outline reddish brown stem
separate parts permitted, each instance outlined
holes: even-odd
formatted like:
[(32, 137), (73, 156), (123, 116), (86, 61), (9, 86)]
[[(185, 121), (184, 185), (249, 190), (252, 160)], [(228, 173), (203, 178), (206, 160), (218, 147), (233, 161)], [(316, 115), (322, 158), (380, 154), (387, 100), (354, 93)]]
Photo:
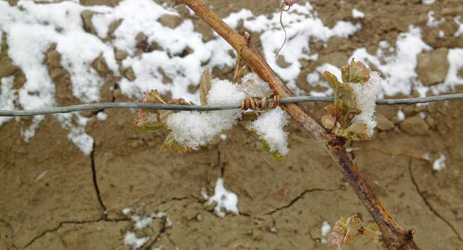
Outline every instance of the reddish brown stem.
[[(413, 240), (414, 230), (406, 231), (395, 221), (384, 207), (376, 195), (361, 175), (358, 169), (348, 155), (344, 147), (345, 139), (337, 136), (324, 128), (304, 107), (299, 104), (286, 104), (284, 107), (289, 114), (297, 121), (305, 127), (311, 135), (327, 152), (338, 166), (362, 203), (377, 223), (382, 233), (382, 240), (389, 249), (419, 249)], [(253, 45), (249, 37), (243, 37), (238, 34), (214, 13), (200, 0), (177, 0), (176, 4), (185, 4), (190, 8), (215, 31), (230, 44), (257, 74), (270, 85), (274, 92), (282, 97), (289, 97), (294, 95), (279, 79), (267, 63), (261, 54)]]

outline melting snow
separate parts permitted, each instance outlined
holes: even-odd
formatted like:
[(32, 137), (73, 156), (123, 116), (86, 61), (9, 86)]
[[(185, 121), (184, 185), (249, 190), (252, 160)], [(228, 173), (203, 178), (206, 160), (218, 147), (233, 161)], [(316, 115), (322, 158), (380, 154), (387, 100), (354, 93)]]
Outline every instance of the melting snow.
[(323, 221), (323, 223), (321, 229), (321, 236), (322, 234), (321, 242), (322, 244), (326, 244), (327, 242), (326, 237), (329, 232), (330, 232), (331, 228), (331, 227), (327, 221)]
[(445, 164), (446, 157), (442, 154), (440, 154), (440, 157), (434, 161), (433, 166), (433, 170), (437, 171), (441, 171), (441, 170), (445, 169), (446, 165)]
[[(16, 108), (14, 107), (15, 93), (13, 86), (14, 76), (9, 77), (1, 78), (0, 79), (0, 84), (1, 82), (0, 91), (0, 109), (7, 110), (13, 110)], [(0, 117), (0, 126), (4, 123), (13, 118), (14, 117)]]
[(406, 117), (404, 112), (400, 109), (399, 109), (397, 113), (398, 120), (401, 121), (405, 119)]
[(454, 18), (455, 24), (456, 22), (459, 26), (458, 30), (456, 31), (454, 35), (455, 37), (462, 36), (463, 36), (463, 22), (461, 20), (461, 16), (458, 16)]
[(132, 250), (137, 249), (143, 246), (149, 239), (149, 237), (145, 237), (139, 238), (136, 237), (135, 233), (131, 232), (127, 232), (124, 238), (124, 244), (128, 245), (132, 247)]
[(236, 214), (239, 214), (238, 208), (237, 206), (238, 202), (238, 198), (236, 194), (225, 189), (223, 184), (223, 180), (222, 178), (218, 178), (215, 188), (215, 192), (213, 196), (209, 197), (208, 203), (209, 205), (213, 203), (214, 202), (216, 202), (216, 205), (214, 209), (217, 216), (221, 217), (225, 217), (225, 212), (221, 210), (223, 209)]
[(365, 16), (366, 15), (362, 12), (354, 8), (352, 11), (352, 17), (357, 18), (364, 18)]

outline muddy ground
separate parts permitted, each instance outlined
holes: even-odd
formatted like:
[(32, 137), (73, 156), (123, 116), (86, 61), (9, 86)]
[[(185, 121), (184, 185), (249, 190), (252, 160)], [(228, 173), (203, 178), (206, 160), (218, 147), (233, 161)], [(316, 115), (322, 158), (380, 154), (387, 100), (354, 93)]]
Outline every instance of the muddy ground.
[[(173, 224), (167, 228), (164, 220), (155, 219), (151, 226), (136, 234), (151, 237), (146, 245), (166, 249), (336, 249), (320, 242), (322, 221), (332, 224), (341, 216), (359, 215), (367, 223), (373, 221), (326, 153), (318, 147), (301, 126), (292, 121), (288, 128), (290, 152), (281, 163), (276, 162), (263, 148), (255, 136), (244, 128), (242, 123), (227, 133), (227, 138), (198, 152), (180, 155), (169, 152), (160, 153), (159, 148), (167, 134), (140, 132), (132, 126), (133, 113), (128, 110), (104, 110), (108, 117), (106, 121), (94, 120), (87, 125), (87, 131), (95, 140), (95, 147), (90, 156), (85, 156), (67, 137), (67, 133), (54, 116), (47, 116), (28, 144), (23, 141), (17, 121), (10, 121), (0, 128), (0, 249), (130, 249), (123, 241), (125, 233), (133, 230), (133, 222), (121, 212), (128, 207), (136, 210), (143, 206), (146, 213), (165, 211)], [(422, 107), (378, 107), (378, 129), (372, 140), (350, 144), (352, 156), (367, 180), (396, 220), (405, 228), (416, 230), (416, 242), (423, 249), (463, 249), (463, 100), (429, 105)], [(342, 9), (338, 0), (311, 0), (325, 25), (332, 25), (338, 20), (351, 20), (351, 9), (355, 7), (366, 13), (362, 29), (349, 39), (332, 38), (326, 48), (321, 49), (319, 62), (308, 62), (301, 75), (309, 73), (317, 66), (326, 61), (341, 67), (355, 48), (365, 47), (374, 52), (379, 41), (385, 39), (394, 45), (398, 34), (408, 30), (408, 24), (423, 27), (423, 40), (435, 49), (463, 47), (463, 38), (450, 36), (440, 39), (436, 30), (426, 27), (427, 12), (433, 9), (439, 19), (442, 15), (447, 20), (442, 27), (449, 34), (455, 33), (454, 16), (463, 13), (463, 5), (457, 1), (440, 1), (433, 5), (424, 5), (419, 1), (348, 1)], [(200, 192), (203, 187), (211, 194), (218, 176), (225, 179), (225, 187), (238, 195), (240, 215), (229, 214), (221, 220), (206, 206)], [(278, 7), (279, 1), (267, 1), (263, 7), (261, 1), (254, 0), (224, 1), (207, 1), (222, 16), (242, 8), (248, 8), (259, 14), (271, 12)], [(61, 105), (77, 102), (72, 96), (68, 77), (53, 79), (57, 85), (57, 101)], [(118, 79), (110, 79), (103, 89), (103, 100), (128, 101), (117, 91), (107, 90)], [(432, 170), (432, 164), (441, 154), (446, 155), (446, 169), (438, 172)], [(376, 249), (374, 245), (361, 240), (349, 249)], [(306, 105), (319, 118), (323, 113), (323, 105)], [(113, 0), (85, 1), (81, 4), (118, 4)], [(207, 36), (210, 32), (205, 25), (196, 20), (196, 28)], [(402, 121), (397, 120), (397, 110), (402, 108), (408, 119)], [(19, 71), (14, 69), (17, 87), (25, 76)], [(6, 50), (2, 50), (2, 66), (8, 64)], [(302, 80), (297, 84), (302, 88), (310, 91), (310, 86)], [(430, 161), (423, 160), (421, 155), (430, 152)], [(36, 179), (44, 170), (48, 173), (42, 178)], [(425, 113), (426, 119), (419, 118), (419, 112)], [(26, 118), (20, 121), (27, 124)]]

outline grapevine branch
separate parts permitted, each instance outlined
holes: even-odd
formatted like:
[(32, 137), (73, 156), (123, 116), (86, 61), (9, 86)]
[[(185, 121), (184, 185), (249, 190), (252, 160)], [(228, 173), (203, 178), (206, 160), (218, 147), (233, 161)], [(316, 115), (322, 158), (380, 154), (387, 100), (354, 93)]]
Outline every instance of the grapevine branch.
[[(237, 109), (241, 108), (241, 104), (239, 103), (227, 105), (189, 105), (167, 104), (139, 103), (127, 102), (111, 102), (107, 103), (98, 103), (74, 105), (57, 107), (52, 107), (39, 109), (23, 110), (0, 110), (0, 116), (28, 116), (43, 115), (61, 113), (66, 113), (78, 111), (101, 109), (115, 109), (128, 108), (151, 109), (165, 110), (186, 111), (211, 111)], [(452, 94), (450, 95), (445, 95), (417, 98), (389, 99), (381, 99), (376, 101), (376, 105), (408, 105), (415, 104), (463, 99), (463, 94)], [(279, 103), (284, 104), (302, 102), (315, 102), (332, 103), (334, 99), (333, 97), (301, 96), (295, 97), (282, 98)]]
[[(389, 249), (398, 249), (402, 250), (411, 249), (419, 249), (413, 240), (414, 230), (404, 230), (390, 215), (366, 181), (359, 172), (359, 170), (348, 155), (344, 147), (345, 139), (337, 136), (326, 129), (315, 119), (311, 115), (301, 104), (289, 103), (283, 106), (289, 114), (305, 128), (318, 143), (324, 147), (327, 152), (336, 163), (363, 204), (378, 225), (382, 234), (382, 240)], [(208, 7), (202, 0), (176, 0), (175, 4), (185, 4), (191, 9), (204, 21), (236, 50), (241, 58), (264, 80), (268, 82), (274, 92), (284, 98), (290, 97), (294, 95), (278, 78), (275, 73), (266, 62), (258, 49), (253, 45), (249, 36), (244, 37), (238, 34), (213, 12)]]

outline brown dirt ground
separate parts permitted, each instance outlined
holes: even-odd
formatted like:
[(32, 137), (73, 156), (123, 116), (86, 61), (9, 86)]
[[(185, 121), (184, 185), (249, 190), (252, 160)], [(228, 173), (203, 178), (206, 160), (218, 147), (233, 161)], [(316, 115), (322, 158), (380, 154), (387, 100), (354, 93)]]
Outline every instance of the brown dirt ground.
[[(93, 120), (87, 127), (87, 131), (95, 140), (95, 151), (89, 156), (85, 156), (68, 140), (66, 132), (55, 117), (47, 115), (28, 144), (20, 136), (19, 123), (12, 121), (0, 127), (0, 249), (130, 249), (122, 243), (124, 234), (133, 228), (133, 223), (120, 212), (125, 207), (136, 209), (143, 205), (147, 212), (165, 211), (174, 225), (163, 229), (161, 220), (156, 219), (150, 227), (137, 234), (151, 237), (149, 244), (167, 249), (335, 249), (320, 243), (322, 221), (326, 220), (332, 225), (341, 216), (359, 215), (366, 222), (373, 222), (330, 159), (295, 121), (290, 124), (290, 152), (281, 163), (275, 162), (251, 132), (245, 130), (241, 124), (227, 133), (228, 138), (198, 152), (180, 155), (169, 152), (159, 153), (159, 145), (164, 141), (165, 133), (146, 133), (137, 131), (132, 125), (132, 113), (128, 110), (105, 110), (109, 118), (105, 121)], [(406, 228), (416, 229), (416, 242), (423, 249), (463, 249), (463, 100), (446, 103), (432, 104), (426, 107), (403, 107), (408, 118), (424, 111), (430, 129), (418, 136), (401, 131), (396, 115), (398, 107), (379, 107), (378, 112), (394, 123), (394, 127), (386, 131), (378, 131), (372, 140), (353, 143), (352, 156), (365, 177), (398, 222)], [(374, 52), (379, 41), (385, 39), (394, 44), (398, 34), (407, 30), (409, 23), (422, 27), (424, 40), (435, 49), (463, 47), (463, 39), (453, 37), (439, 38), (435, 30), (425, 27), (427, 11), (434, 10), (438, 19), (442, 15), (449, 21), (444, 24), (449, 33), (456, 28), (450, 22), (456, 14), (463, 13), (463, 5), (457, 1), (440, 1), (432, 6), (422, 5), (420, 0), (410, 1), (369, 0), (361, 1), (346, 0), (342, 9), (337, 0), (311, 0), (325, 24), (332, 25), (338, 20), (351, 20), (351, 9), (355, 7), (365, 12), (367, 16), (362, 22), (363, 28), (349, 39), (333, 38), (321, 52), (319, 62), (308, 62), (302, 73), (307, 74), (323, 62), (340, 63), (356, 48), (365, 47)], [(228, 215), (223, 219), (217, 218), (204, 204), (200, 191), (203, 187), (211, 194), (219, 176), (224, 176), (226, 188), (238, 194), (240, 215)], [(259, 14), (268, 13), (277, 8), (279, 1), (268, 1), (263, 7), (261, 1), (253, 0), (225, 1), (207, 1), (222, 16), (245, 7)], [(58, 103), (62, 105), (76, 102), (70, 91), (69, 79), (65, 75), (56, 79)], [(110, 77), (103, 93), (104, 100), (127, 101), (117, 90), (112, 92), (107, 90), (117, 80)], [(447, 168), (439, 173), (432, 170), (432, 162), (441, 153), (445, 154)], [(351, 249), (376, 249), (373, 245), (360, 240)], [(319, 118), (323, 113), (323, 106), (311, 104), (307, 107)], [(102, 4), (115, 5), (117, 1), (80, 1), (84, 4)], [(195, 20), (197, 29), (207, 35), (206, 26)], [(431, 151), (431, 162), (419, 159), (421, 155)], [(17, 86), (24, 80), (24, 75), (16, 70)], [(35, 177), (46, 170), (48, 175), (36, 182)], [(3, 52), (1, 61), (7, 63)]]

